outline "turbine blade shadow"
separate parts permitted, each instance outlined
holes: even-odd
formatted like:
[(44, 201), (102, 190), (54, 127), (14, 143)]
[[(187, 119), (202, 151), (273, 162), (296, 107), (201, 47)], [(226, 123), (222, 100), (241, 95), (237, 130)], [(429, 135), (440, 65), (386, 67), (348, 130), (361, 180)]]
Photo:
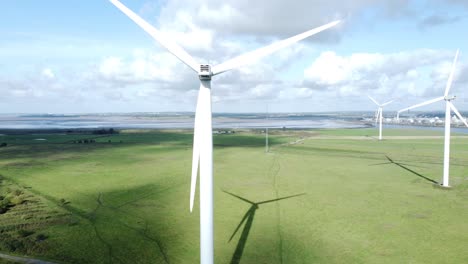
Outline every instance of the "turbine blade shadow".
[(250, 231), (252, 226), (255, 214), (256, 209), (257, 207), (252, 206), (250, 210), (249, 216), (247, 220), (243, 230), (240, 238), (233, 255), (230, 263), (233, 264), (239, 264), (243, 254), (248, 237)]
[(221, 190), (224, 192), (247, 203), (252, 204), (248, 210), (243, 217), (231, 236), (229, 242), (231, 241), (244, 223), (244, 227), (241, 234), (234, 253), (231, 260), (230, 264), (239, 264), (243, 254), (245, 247), (253, 222), (256, 211), (259, 207), (260, 204), (264, 204), (278, 201), (295, 197), (304, 195), (307, 193), (302, 193), (294, 195), (277, 198), (275, 199), (267, 200), (256, 203), (237, 195), (224, 190)]
[(407, 171), (410, 172), (415, 175), (423, 179), (433, 183), (436, 184), (438, 184), (438, 182), (423, 175), (403, 165), (403, 163), (399, 163), (394, 161), (389, 157), (386, 155), (385, 154), (386, 158), (390, 161), (390, 163), (394, 164)]
[(386, 158), (390, 161), (388, 162), (386, 162), (371, 164), (367, 166), (371, 166), (385, 165), (390, 164), (396, 164), (396, 163), (407, 166), (422, 168), (427, 168), (424, 166), (419, 166), (417, 165), (404, 163), (396, 162), (391, 159), (386, 155), (385, 154)]
[(412, 164), (403, 163), (399, 163), (399, 164), (412, 167), (423, 168), (428, 168), (424, 166), (420, 166)]
[(228, 242), (230, 242), (242, 225), (246, 219), (248, 219), (252, 213), (254, 213), (256, 209), (256, 206), (254, 205), (252, 205), (248, 211), (246, 213), (239, 224), (238, 225), (233, 233), (230, 238)]
[(257, 204), (253, 202), (237, 195), (224, 190), (221, 190), (224, 192), (243, 201), (244, 201), (253, 205)]
[(435, 184), (438, 184), (438, 182), (423, 175), (413, 170), (408, 168), (405, 166), (398, 163), (393, 163), (396, 165), (408, 171), (409, 172), (410, 172), (417, 176), (426, 180)]
[(291, 198), (304, 195), (307, 193), (301, 193), (299, 194), (293, 195), (279, 198), (275, 199), (274, 199), (263, 201), (256, 203), (257, 205), (273, 202), (282, 200)]

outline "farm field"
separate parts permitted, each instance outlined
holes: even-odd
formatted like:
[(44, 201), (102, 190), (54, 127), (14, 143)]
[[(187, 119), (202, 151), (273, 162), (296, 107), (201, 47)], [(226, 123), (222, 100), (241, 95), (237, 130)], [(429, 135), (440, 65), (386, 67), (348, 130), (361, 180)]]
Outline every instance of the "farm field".
[[(259, 131), (237, 131), (233, 134), (214, 135), (215, 219), (215, 263), (465, 263), (468, 258), (468, 136), (452, 137), (450, 177), (451, 189), (442, 189), (435, 184), (442, 178), (443, 136), (441, 131), (384, 129), (384, 141), (375, 141), (376, 129), (341, 129), (337, 130), (270, 130), (270, 153), (265, 153), (264, 135)], [(199, 204), (197, 198), (193, 214), (189, 212), (189, 196), (192, 148), (192, 131), (127, 131), (110, 135), (74, 134), (20, 134), (0, 136), (0, 141), (8, 144), (0, 149), (0, 197), (12, 201), (0, 217), (0, 253), (32, 257), (60, 263), (199, 263)]]

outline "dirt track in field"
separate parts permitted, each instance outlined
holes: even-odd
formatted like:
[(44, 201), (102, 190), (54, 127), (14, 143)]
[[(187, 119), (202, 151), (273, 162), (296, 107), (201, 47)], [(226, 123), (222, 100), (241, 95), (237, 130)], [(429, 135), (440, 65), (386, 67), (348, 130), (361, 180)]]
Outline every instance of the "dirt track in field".
[(54, 264), (56, 263), (50, 262), (49, 262), (37, 259), (22, 257), (13, 256), (0, 253), (0, 259), (4, 259), (15, 263), (19, 263), (36, 264)]

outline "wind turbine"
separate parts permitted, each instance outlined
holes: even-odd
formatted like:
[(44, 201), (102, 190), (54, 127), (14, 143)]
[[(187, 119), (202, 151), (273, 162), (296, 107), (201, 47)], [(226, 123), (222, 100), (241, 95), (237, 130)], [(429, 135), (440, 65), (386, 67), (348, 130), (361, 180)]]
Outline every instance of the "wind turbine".
[(444, 146), (444, 158), (443, 177), (443, 181), (442, 186), (449, 187), (449, 169), (450, 147), (450, 139), (451, 117), (451, 111), (453, 111), (462, 122), (468, 127), (468, 123), (466, 121), (461, 115), (451, 101), (457, 97), (448, 95), (452, 84), (456, 63), (458, 58), (459, 50), (457, 50), (453, 62), (448, 80), (446, 86), (445, 91), (443, 96), (434, 99), (418, 104), (405, 108), (398, 111), (397, 119), (399, 119), (399, 114), (402, 112), (419, 107), (430, 104), (440, 101), (445, 100), (446, 104), (445, 111), (445, 123)]
[(383, 111), (383, 107), (394, 101), (392, 100), (382, 104), (379, 103), (374, 99), (370, 96), (368, 94), (369, 99), (371, 99), (378, 107), (377, 113), (376, 116), (376, 123), (378, 120), (379, 124), (379, 140), (382, 140), (382, 127)]
[(181, 47), (175, 42), (160, 31), (148, 23), (117, 0), (111, 0), (109, 1), (142, 28), (166, 49), (184, 63), (197, 73), (200, 80), (200, 87), (197, 102), (194, 126), (194, 135), (192, 168), (190, 202), (190, 211), (192, 211), (198, 171), (198, 164), (200, 167), (200, 259), (203, 264), (213, 264), (213, 155), (212, 132), (211, 86), (211, 77), (254, 62), (272, 53), (284, 48), (301, 40), (337, 25), (340, 21), (338, 20), (310, 30), (289, 38), (244, 54), (212, 67), (210, 64), (200, 64)]

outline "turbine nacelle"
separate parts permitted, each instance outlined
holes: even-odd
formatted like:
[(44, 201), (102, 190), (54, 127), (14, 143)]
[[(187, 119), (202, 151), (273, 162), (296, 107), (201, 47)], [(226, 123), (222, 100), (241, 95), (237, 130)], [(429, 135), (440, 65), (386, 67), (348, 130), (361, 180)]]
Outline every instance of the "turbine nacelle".
[(451, 101), (456, 99), (456, 98), (455, 94), (454, 96), (444, 96), (444, 100), (447, 101)]
[(213, 75), (212, 71), (211, 70), (211, 65), (207, 64), (200, 64), (198, 72), (199, 79), (202, 81), (209, 81)]

